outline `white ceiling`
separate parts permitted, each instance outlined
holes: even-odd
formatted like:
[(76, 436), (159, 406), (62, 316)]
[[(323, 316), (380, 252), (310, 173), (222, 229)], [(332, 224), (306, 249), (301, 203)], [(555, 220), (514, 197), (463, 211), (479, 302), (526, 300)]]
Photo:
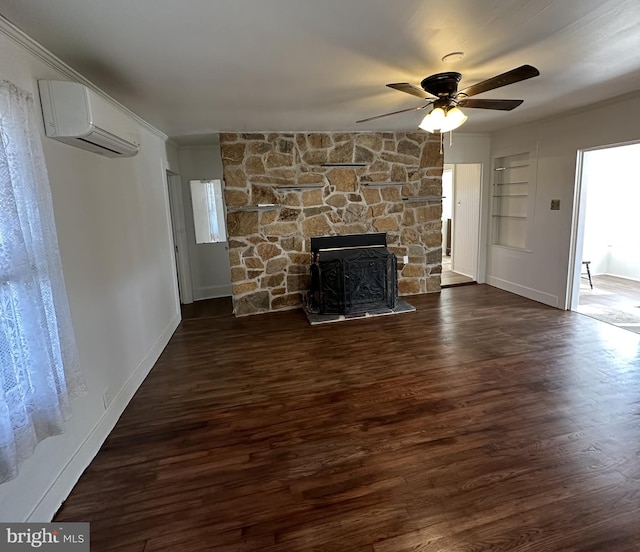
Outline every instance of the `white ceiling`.
[[(486, 93), (478, 97), (525, 99), (525, 103), (511, 113), (469, 109), (465, 132), (485, 132), (555, 114), (640, 89), (640, 1), (634, 0), (263, 0), (0, 0), (0, 13), (102, 89), (171, 137), (226, 131), (414, 130), (425, 112), (411, 112), (356, 125), (358, 119), (420, 105), (421, 99), (385, 87), (385, 83), (406, 81), (418, 84), (425, 76), (442, 71), (462, 72), (461, 88), (524, 64), (536, 65), (542, 76)], [(447, 53), (461, 50), (467, 53), (462, 61), (446, 64), (440, 60)]]

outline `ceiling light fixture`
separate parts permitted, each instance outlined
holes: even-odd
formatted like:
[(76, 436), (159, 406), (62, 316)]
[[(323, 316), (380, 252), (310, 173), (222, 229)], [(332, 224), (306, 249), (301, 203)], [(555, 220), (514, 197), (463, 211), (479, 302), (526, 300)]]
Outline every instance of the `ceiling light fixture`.
[(437, 107), (424, 117), (424, 118), (418, 127), (430, 133), (438, 131), (442, 133), (451, 131), (461, 126), (467, 120), (467, 116), (458, 107), (448, 108)]

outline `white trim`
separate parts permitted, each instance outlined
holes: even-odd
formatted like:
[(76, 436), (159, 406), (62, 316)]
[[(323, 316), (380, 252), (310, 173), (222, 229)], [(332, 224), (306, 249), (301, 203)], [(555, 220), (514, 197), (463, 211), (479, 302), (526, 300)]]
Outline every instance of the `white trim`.
[(166, 140), (166, 144), (178, 149), (180, 148), (180, 145), (173, 139), (169, 137), (167, 137)]
[(180, 292), (180, 272), (176, 255), (175, 234), (172, 213), (171, 198), (170, 200), (171, 190), (171, 181), (172, 175), (179, 179), (179, 175), (176, 175), (166, 167), (164, 160), (161, 164), (163, 179), (165, 183), (164, 191), (165, 201), (165, 214), (168, 231), (167, 238), (170, 245), (170, 254), (172, 261), (172, 266), (174, 267), (175, 277), (172, 282), (173, 286), (174, 300), (176, 312), (180, 312), (180, 305), (181, 301)]
[[(177, 278), (179, 282), (179, 303), (188, 304), (193, 302), (193, 295), (191, 269), (185, 217), (182, 190), (182, 180), (180, 175), (167, 172), (167, 182), (169, 213), (169, 222), (171, 230), (171, 239), (174, 246), (172, 254), (174, 260), (174, 264), (177, 268)], [(175, 248), (177, 245), (177, 252)]]
[[(580, 285), (582, 274), (582, 263), (584, 244), (584, 237), (586, 225), (586, 211), (588, 191), (584, 185), (585, 175), (584, 167), (586, 156), (589, 152), (600, 151), (630, 145), (640, 144), (639, 140), (632, 140), (623, 142), (617, 142), (577, 150), (576, 163), (576, 172), (574, 188), (570, 249), (567, 276), (567, 290), (565, 300), (565, 309), (574, 311), (578, 309), (580, 294)], [(616, 276), (621, 278), (634, 279), (624, 276)]]
[(232, 294), (232, 284), (223, 284), (221, 285), (216, 285), (197, 288), (193, 289), (193, 297), (194, 301), (216, 298), (231, 296)]
[(524, 297), (553, 307), (559, 308), (559, 301), (558, 297), (538, 290), (491, 276), (487, 275), (486, 283), (492, 286)]
[(137, 390), (151, 370), (177, 328), (180, 321), (180, 315), (176, 314), (169, 323), (145, 357), (115, 397), (100, 419), (38, 502), (29, 515), (26, 521), (34, 521), (51, 520), (63, 502), (68, 497), (79, 478), (89, 465), (112, 430)]
[(108, 95), (102, 90), (39, 43), (29, 36), (0, 14), (0, 31), (41, 61), (48, 65), (69, 80), (81, 83), (85, 85), (97, 94), (124, 112), (142, 126), (166, 142), (169, 137), (164, 133), (134, 113), (126, 107)]
[(586, 195), (583, 184), (583, 167), (585, 156), (584, 157), (585, 150), (578, 150), (576, 160), (576, 173), (574, 185), (573, 210), (572, 215), (570, 247), (567, 270), (567, 282), (564, 308), (567, 310), (577, 310), (579, 299), (579, 295), (581, 271), (581, 264), (585, 226)]

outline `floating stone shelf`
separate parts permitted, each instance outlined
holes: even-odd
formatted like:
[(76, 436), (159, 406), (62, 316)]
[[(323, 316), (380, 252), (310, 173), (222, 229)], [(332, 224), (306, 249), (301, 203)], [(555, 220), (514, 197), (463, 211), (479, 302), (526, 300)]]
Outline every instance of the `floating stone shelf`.
[(369, 165), (366, 163), (322, 163), (321, 166), (326, 167), (365, 167)]
[(368, 187), (379, 188), (384, 187), (399, 186), (397, 187), (403, 186), (408, 183), (404, 182), (365, 182), (360, 184), (364, 187)]
[(272, 204), (260, 204), (258, 205), (250, 205), (238, 207), (228, 207), (227, 210), (229, 212), (249, 212), (266, 211), (270, 211), (275, 210), (280, 207), (280, 205)]
[(319, 189), (323, 188), (326, 184), (322, 183), (314, 184), (290, 185), (272, 185), (274, 189), (278, 191), (283, 190), (289, 191), (296, 190), (308, 190)]
[(422, 202), (427, 202), (440, 201), (447, 196), (412, 196), (408, 197), (401, 198), (405, 201), (409, 203)]

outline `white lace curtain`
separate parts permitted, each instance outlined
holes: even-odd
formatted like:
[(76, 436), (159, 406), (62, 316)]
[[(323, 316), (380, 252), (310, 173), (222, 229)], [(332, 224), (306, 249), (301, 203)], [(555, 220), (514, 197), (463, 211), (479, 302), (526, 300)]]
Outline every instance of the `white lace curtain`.
[(33, 97), (7, 81), (0, 81), (0, 403), (0, 484), (17, 476), (19, 464), (32, 454), (38, 442), (50, 436), (63, 433), (65, 420), (70, 414), (70, 396), (83, 392), (84, 384), (78, 368), (77, 354), (62, 273), (48, 178), (37, 123), (37, 113)]

